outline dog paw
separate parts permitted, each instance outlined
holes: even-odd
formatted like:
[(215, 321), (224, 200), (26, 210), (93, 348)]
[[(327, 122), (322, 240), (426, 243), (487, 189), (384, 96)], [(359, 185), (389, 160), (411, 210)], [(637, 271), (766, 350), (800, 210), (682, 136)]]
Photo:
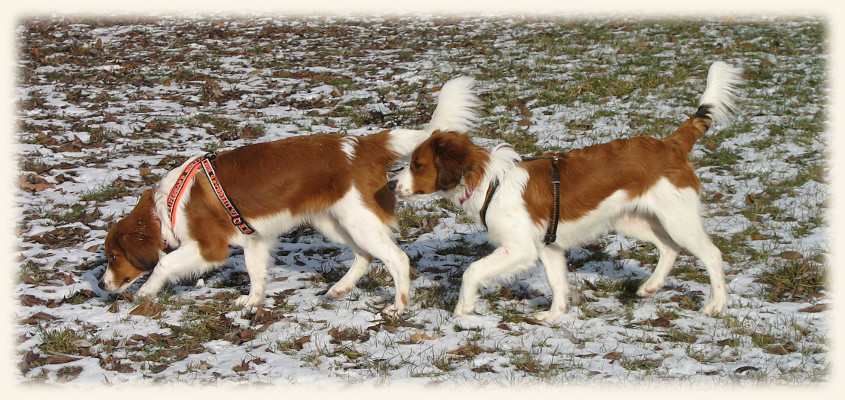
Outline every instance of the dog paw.
[(721, 299), (712, 298), (706, 302), (702, 308), (701, 312), (707, 315), (714, 315), (719, 313), (725, 308), (726, 304), (726, 299), (723, 298)]
[(146, 291), (144, 287), (141, 287), (134, 295), (134, 299), (139, 300), (149, 300), (153, 299), (156, 295), (157, 293), (147, 290)]
[(251, 293), (251, 294), (241, 296), (234, 301), (234, 305), (237, 307), (258, 307), (262, 304), (263, 297), (262, 295), (256, 294)]
[(647, 281), (638, 289), (637, 294), (639, 296), (645, 298), (649, 297), (653, 295), (663, 286), (662, 283), (656, 282)]
[(337, 283), (328, 290), (327, 295), (332, 297), (336, 299), (348, 293), (352, 290), (352, 286), (342, 285)]
[(395, 318), (399, 316), (404, 310), (404, 307), (394, 304), (384, 308), (381, 312), (386, 316), (391, 318)]
[(454, 315), (455, 317), (459, 317), (467, 315), (473, 312), (474, 310), (474, 306), (470, 304), (464, 303), (460, 301), (459, 301), (454, 311)]
[(559, 310), (552, 310), (539, 312), (535, 314), (535, 319), (545, 322), (551, 322), (555, 320), (564, 314), (563, 310), (557, 309)]

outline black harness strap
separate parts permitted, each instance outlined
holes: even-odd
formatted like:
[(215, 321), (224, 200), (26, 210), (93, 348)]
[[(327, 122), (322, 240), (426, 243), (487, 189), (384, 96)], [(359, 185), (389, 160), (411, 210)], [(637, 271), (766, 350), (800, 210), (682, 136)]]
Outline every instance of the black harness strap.
[(556, 234), (559, 223), (560, 191), (560, 179), (557, 161), (563, 157), (561, 156), (547, 156), (543, 157), (524, 157), (522, 161), (532, 161), (546, 159), (551, 160), (552, 170), (551, 176), (552, 184), (552, 190), (553, 206), (550, 212), (549, 224), (544, 239), (544, 243), (548, 245), (556, 241)]
[(485, 228), (487, 228), (486, 219), (486, 215), (489, 204), (495, 192), (499, 185), (498, 179), (494, 179), (490, 184), (486, 193), (483, 205), (480, 211), (480, 218), (482, 223)]

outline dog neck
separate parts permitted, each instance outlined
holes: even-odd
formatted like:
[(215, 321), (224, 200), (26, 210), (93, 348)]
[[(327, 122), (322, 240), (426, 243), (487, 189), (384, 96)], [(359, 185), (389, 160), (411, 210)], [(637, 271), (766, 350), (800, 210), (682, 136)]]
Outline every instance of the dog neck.
[(474, 184), (463, 179), (457, 186), (449, 191), (446, 197), (455, 205), (461, 208), (470, 216), (478, 222), (482, 223), (480, 213), (486, 204), (493, 199), (487, 199), (492, 183), (497, 180), (501, 183), (505, 183), (510, 172), (521, 158), (508, 144), (502, 144), (495, 147), (492, 151), (488, 151), (489, 158), (482, 167), (483, 173), (482, 177)]

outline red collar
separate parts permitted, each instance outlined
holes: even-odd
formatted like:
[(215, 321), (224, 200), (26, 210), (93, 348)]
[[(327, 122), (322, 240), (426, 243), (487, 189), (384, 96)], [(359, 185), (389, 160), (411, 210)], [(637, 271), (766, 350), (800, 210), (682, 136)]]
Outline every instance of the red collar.
[(460, 198), (459, 201), (461, 205), (473, 194), (475, 187), (467, 187), (465, 190), (463, 197)]

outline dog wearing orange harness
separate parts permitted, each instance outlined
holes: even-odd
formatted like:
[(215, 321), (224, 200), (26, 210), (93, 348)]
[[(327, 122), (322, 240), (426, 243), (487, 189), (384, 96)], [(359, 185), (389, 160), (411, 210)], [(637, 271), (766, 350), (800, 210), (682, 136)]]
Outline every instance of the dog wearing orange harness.
[(392, 231), (398, 224), (394, 215), (395, 195), (386, 187), (388, 166), (407, 156), (416, 146), (436, 131), (467, 132), (476, 120), (474, 108), (479, 102), (472, 91), (472, 78), (460, 77), (447, 82), (442, 88), (431, 121), (421, 130), (395, 129), (365, 136), (326, 134), (292, 137), (277, 141), (249, 145), (217, 154), (190, 158), (181, 167), (166, 174), (156, 188), (146, 190), (133, 210), (111, 228), (105, 240), (105, 253), (109, 263), (99, 285), (109, 292), (122, 292), (147, 273), (152, 273), (135, 295), (146, 298), (155, 296), (165, 284), (185, 276), (195, 276), (220, 265), (229, 257), (228, 245), (243, 246), (246, 269), (250, 279), (250, 292), (234, 301), (238, 306), (260, 306), (265, 298), (264, 288), (272, 249), (278, 236), (303, 223), (308, 223), (330, 239), (350, 247), (355, 256), (346, 275), (329, 289), (328, 294), (336, 298), (350, 291), (374, 258), (381, 259), (395, 284), (395, 301), (383, 311), (394, 316), (407, 308), (410, 293), (409, 258), (394, 242)]

